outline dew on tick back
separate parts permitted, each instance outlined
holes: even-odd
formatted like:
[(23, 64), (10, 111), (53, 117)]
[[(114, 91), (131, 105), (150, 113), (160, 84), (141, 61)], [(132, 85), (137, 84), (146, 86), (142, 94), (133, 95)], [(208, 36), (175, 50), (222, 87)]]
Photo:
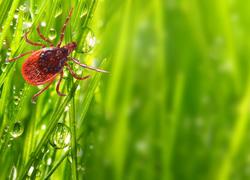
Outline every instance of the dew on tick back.
[(56, 30), (53, 28), (51, 28), (49, 32), (49, 36), (48, 36), (51, 41), (55, 39), (57, 35)]
[(84, 37), (85, 37), (83, 45), (82, 50), (83, 53), (87, 53), (91, 51), (94, 47), (96, 43), (96, 38), (93, 32), (90, 28), (86, 28), (85, 30), (85, 34), (86, 33)]
[(24, 131), (24, 128), (22, 123), (20, 122), (15, 122), (12, 129), (11, 128), (10, 135), (14, 138), (16, 138), (22, 135)]
[(55, 128), (55, 129), (50, 138), (50, 143), (54, 148), (61, 149), (66, 147), (70, 145), (71, 137), (71, 135), (69, 127), (62, 123), (58, 123), (56, 127)]

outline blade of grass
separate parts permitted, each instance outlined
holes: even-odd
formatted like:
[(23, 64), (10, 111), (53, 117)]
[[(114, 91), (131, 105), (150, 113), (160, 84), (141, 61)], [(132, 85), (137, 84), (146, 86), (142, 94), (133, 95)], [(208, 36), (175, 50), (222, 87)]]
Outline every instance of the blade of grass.
[(77, 162), (77, 148), (76, 146), (77, 142), (76, 131), (76, 127), (75, 110), (75, 105), (74, 96), (71, 101), (70, 111), (69, 112), (70, 116), (70, 120), (71, 136), (71, 151), (72, 161), (71, 166), (72, 174), (72, 178), (73, 180), (77, 180), (78, 179)]

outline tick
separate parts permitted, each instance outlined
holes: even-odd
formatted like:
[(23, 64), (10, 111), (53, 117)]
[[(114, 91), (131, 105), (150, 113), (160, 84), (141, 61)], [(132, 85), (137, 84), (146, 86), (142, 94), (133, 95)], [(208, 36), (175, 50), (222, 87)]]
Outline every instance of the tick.
[(56, 91), (59, 96), (64, 96), (66, 95), (60, 92), (60, 86), (62, 79), (64, 75), (64, 66), (68, 69), (70, 74), (76, 79), (80, 80), (84, 80), (90, 77), (89, 75), (83, 77), (79, 77), (71, 68), (68, 63), (68, 61), (71, 61), (82, 67), (99, 72), (107, 73), (107, 71), (92, 67), (85, 64), (80, 63), (80, 61), (75, 58), (68, 56), (76, 49), (77, 45), (74, 41), (63, 46), (61, 46), (63, 40), (66, 27), (72, 15), (73, 9), (72, 7), (68, 16), (65, 21), (60, 34), (60, 40), (55, 47), (52, 42), (42, 34), (40, 30), (39, 24), (36, 29), (41, 39), (48, 43), (49, 43), (50, 47), (46, 47), (46, 45), (42, 43), (33, 42), (29, 40), (27, 36), (29, 32), (24, 33), (24, 38), (27, 43), (36, 46), (43, 47), (39, 50), (34, 50), (26, 52), (14, 58), (6, 60), (7, 62), (11, 62), (15, 61), (20, 58), (29, 54), (31, 54), (22, 65), (22, 75), (25, 81), (30, 84), (34, 86), (42, 85), (47, 84), (45, 87), (35, 94), (32, 98), (32, 102), (35, 102), (36, 98), (49, 88), (52, 83), (53, 83), (57, 76), (60, 76), (56, 86)]

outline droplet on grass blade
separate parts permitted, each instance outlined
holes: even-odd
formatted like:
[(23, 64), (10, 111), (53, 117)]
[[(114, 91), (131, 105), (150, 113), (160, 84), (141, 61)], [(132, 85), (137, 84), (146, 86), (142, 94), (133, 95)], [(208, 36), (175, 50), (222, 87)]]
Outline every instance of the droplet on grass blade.
[(5, 71), (7, 67), (7, 63), (4, 63), (1, 67), (2, 72), (6, 72)]
[(56, 30), (53, 28), (51, 28), (49, 32), (49, 38), (51, 41), (55, 39), (57, 35)]
[(46, 22), (44, 21), (42, 21), (40, 25), (42, 26), (40, 27), (45, 27), (46, 26)]
[(13, 166), (10, 172), (9, 177), (10, 180), (16, 180), (17, 176), (17, 170), (15, 166)]
[(88, 12), (88, 8), (86, 3), (85, 3), (82, 11), (80, 15), (80, 18), (82, 18), (86, 16)]
[(59, 6), (56, 10), (55, 17), (54, 15), (55, 18), (59, 17), (62, 13), (62, 8), (60, 7)]
[(23, 29), (26, 30), (24, 29), (28, 29), (32, 26), (32, 22), (28, 21), (24, 21), (26, 22), (23, 22)]
[(70, 145), (71, 135), (69, 127), (62, 123), (58, 123), (56, 127), (55, 128), (55, 129), (50, 138), (50, 144), (55, 148), (61, 149), (66, 147)]
[(17, 96), (14, 96), (14, 101), (13, 101), (15, 105), (18, 105), (20, 100), (21, 99)]
[(84, 36), (85, 40), (84, 38), (83, 48), (82, 46), (82, 51), (83, 53), (87, 53), (91, 51), (94, 47), (96, 43), (96, 38), (93, 32), (90, 28), (87, 28), (84, 30), (86, 34)]
[(34, 166), (31, 166), (29, 170), (28, 169), (28, 174), (26, 175), (31, 176), (32, 176), (32, 175), (34, 171)]
[(24, 131), (24, 128), (22, 123), (20, 122), (15, 122), (11, 131), (10, 130), (10, 135), (14, 138), (16, 138), (20, 136), (21, 136)]

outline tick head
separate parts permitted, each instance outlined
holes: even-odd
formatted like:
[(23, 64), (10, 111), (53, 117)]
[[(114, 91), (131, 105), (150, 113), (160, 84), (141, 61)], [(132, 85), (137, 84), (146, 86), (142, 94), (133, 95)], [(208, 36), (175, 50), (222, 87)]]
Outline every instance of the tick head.
[(66, 48), (68, 50), (68, 54), (69, 54), (74, 50), (75, 50), (77, 46), (76, 42), (72, 42), (67, 44), (63, 47)]

